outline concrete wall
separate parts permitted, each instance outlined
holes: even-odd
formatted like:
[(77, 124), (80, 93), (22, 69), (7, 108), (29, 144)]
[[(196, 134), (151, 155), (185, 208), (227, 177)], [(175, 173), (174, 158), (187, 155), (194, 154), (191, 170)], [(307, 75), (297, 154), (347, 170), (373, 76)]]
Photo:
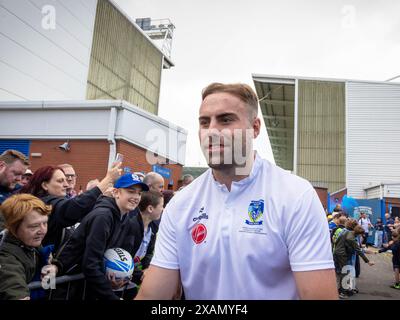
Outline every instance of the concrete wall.
[(186, 141), (187, 133), (184, 129), (141, 109), (122, 101), (64, 101), (34, 102), (0, 102), (0, 136), (4, 139), (107, 139), (110, 126), (114, 120), (111, 119), (112, 107), (117, 110), (115, 134), (115, 139), (122, 139), (142, 148), (155, 152), (162, 156), (182, 165), (185, 163)]
[(84, 99), (86, 95), (87, 79), (92, 41), (97, 0), (80, 0), (66, 1), (44, 0), (0, 0), (0, 41), (1, 45), (0, 56), (0, 100), (33, 100), (56, 99)]

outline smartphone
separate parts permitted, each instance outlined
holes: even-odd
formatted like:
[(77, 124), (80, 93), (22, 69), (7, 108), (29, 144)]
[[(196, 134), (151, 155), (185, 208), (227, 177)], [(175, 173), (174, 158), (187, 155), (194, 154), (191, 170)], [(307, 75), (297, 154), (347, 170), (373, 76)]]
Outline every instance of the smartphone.
[(113, 162), (121, 162), (122, 164), (123, 160), (123, 155), (119, 153), (118, 152), (115, 158), (115, 161)]

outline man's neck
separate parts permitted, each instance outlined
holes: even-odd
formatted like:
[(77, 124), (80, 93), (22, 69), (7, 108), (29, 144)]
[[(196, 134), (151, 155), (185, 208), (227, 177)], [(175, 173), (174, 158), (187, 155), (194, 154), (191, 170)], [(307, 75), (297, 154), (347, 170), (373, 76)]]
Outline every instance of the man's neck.
[(140, 212), (142, 219), (145, 232), (146, 231), (148, 227), (148, 225), (153, 221), (149, 218), (148, 214)]
[(255, 159), (255, 152), (253, 152), (251, 156), (248, 157), (246, 161), (244, 166), (235, 166), (229, 167), (225, 169), (211, 169), (215, 180), (221, 184), (225, 185), (230, 192), (231, 190), (231, 186), (233, 181), (239, 181), (244, 179), (249, 176), (253, 167)]
[(119, 201), (118, 200), (114, 198), (115, 200), (115, 202), (120, 212), (121, 216), (121, 218), (130, 211), (120, 205)]

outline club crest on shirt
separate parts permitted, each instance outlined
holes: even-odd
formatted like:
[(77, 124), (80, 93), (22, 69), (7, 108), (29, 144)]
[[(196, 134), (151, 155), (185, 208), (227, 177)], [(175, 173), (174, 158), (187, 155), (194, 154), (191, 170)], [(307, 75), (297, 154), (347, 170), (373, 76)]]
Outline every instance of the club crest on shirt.
[(246, 224), (251, 225), (262, 225), (263, 222), (262, 217), (263, 219), (264, 207), (264, 201), (262, 200), (255, 200), (251, 201), (249, 206), (248, 209), (248, 215), (250, 219), (245, 221)]

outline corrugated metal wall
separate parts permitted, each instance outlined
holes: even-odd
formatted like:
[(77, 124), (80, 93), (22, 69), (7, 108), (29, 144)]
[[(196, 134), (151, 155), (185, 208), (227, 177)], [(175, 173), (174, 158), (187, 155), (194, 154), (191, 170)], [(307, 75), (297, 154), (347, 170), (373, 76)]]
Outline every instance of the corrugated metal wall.
[(315, 185), (326, 186), (329, 192), (333, 192), (345, 187), (345, 87), (344, 83), (336, 82), (299, 80), (298, 97), (298, 124), (297, 165), (297, 175), (305, 178)]
[(29, 153), (31, 141), (29, 140), (12, 140), (0, 139), (0, 154), (9, 149), (11, 149), (19, 151), (26, 155), (28, 158), (30, 154), (31, 153)]
[(162, 55), (146, 37), (139, 31), (111, 4), (105, 0), (99, 0), (97, 10), (88, 80), (87, 99), (123, 99), (141, 108), (154, 114), (158, 114), (158, 106), (162, 64)]
[(353, 197), (360, 198), (365, 197), (364, 187), (371, 183), (375, 184), (384, 181), (400, 181), (400, 84), (371, 83), (357, 82), (348, 81), (346, 85), (347, 107), (347, 159), (346, 163), (347, 169), (347, 178), (348, 194)]
[(381, 194), (381, 187), (383, 191), (383, 186), (376, 186), (376, 187), (366, 190), (366, 194), (365, 198), (368, 199), (378, 199), (382, 196), (381, 195), (383, 196), (383, 194)]
[(400, 182), (399, 184), (387, 185), (385, 191), (385, 197), (387, 197), (400, 198)]

